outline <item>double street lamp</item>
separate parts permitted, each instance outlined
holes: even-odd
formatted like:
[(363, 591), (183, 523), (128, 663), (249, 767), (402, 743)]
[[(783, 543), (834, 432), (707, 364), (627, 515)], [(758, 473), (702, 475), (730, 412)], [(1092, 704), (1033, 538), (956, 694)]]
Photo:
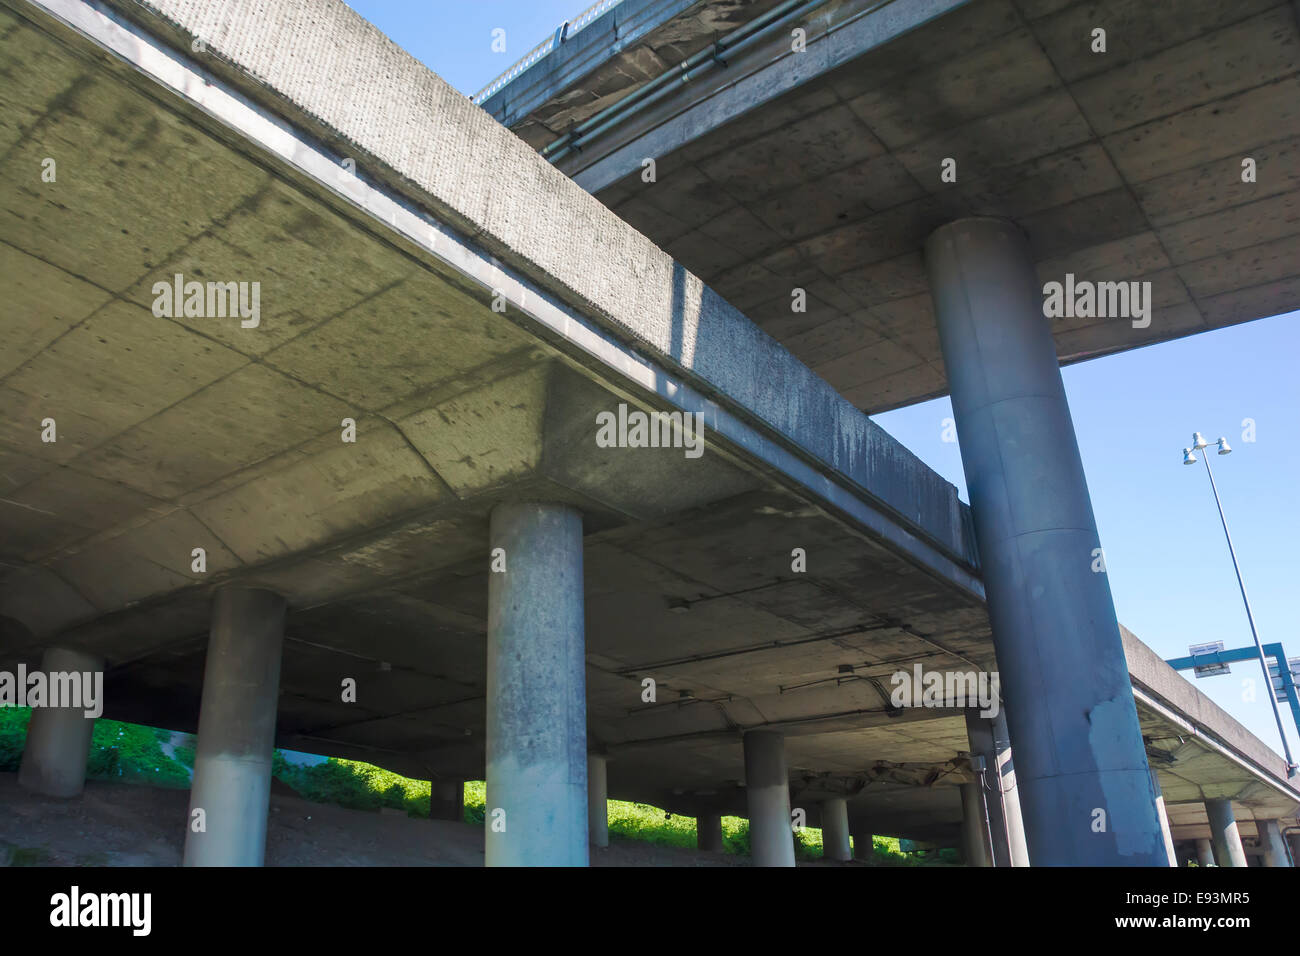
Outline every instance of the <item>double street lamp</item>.
[[(1286, 759), (1288, 775), (1294, 775), (1297, 765), (1292, 757), (1275, 695), (1272, 688), (1272, 680), (1264, 650), (1257, 632), (1251, 608), (1232, 541), (1207, 454), (1204, 458), (1207, 472), (1221, 520), (1258, 656), (1264, 675), (1265, 685), (1274, 714)], [(1194, 432), (1192, 446), (1184, 449), (1184, 465), (1193, 465), (1198, 460), (1195, 452), (1207, 448), (1209, 444), (1199, 432)], [(1232, 452), (1225, 438), (1220, 437), (1217, 442), (1217, 454), (1222, 456)], [(1286, 667), (1286, 660), (1279, 661), (1279, 667)]]

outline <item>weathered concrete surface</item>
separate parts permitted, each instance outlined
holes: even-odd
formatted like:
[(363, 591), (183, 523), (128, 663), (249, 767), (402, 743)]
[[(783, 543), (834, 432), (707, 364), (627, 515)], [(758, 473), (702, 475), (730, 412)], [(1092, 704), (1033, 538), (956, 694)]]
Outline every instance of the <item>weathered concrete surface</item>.
[[(1027, 240), (1017, 226), (1004, 219), (968, 218), (943, 225), (927, 239), (925, 253), (965, 475), (970, 494), (996, 652), (1003, 678), (1028, 850), (1036, 865), (1150, 865), (1167, 862), (1108, 577), (1090, 565), (1102, 551), (1049, 324), (1042, 315)], [(1100, 807), (1109, 825), (1093, 825)]]
[[(493, 568), (489, 576), (487, 635), (485, 863), (489, 866), (584, 866), (588, 864), (588, 772), (584, 605), (583, 516), (576, 508), (550, 502), (504, 502), (493, 509), (489, 523)], [(604, 804), (605, 772), (600, 766), (595, 780)]]
[[(566, 501), (587, 515), (589, 715), (594, 743), (663, 753), (611, 766), (612, 795), (654, 794), (673, 807), (721, 799), (743, 809), (738, 731), (748, 726), (802, 725), (787, 753), (808, 777), (857, 771), (889, 709), (879, 681), (904, 661), (942, 668), (992, 666), (966, 517), (953, 490), (718, 300), (701, 313), (697, 281), (341, 6), (307, 23), (286, 3), (282, 28), (326, 49), (330, 17), (400, 97), (421, 123), (372, 129), (364, 98), (334, 98), (340, 77), (295, 58), (311, 75), (287, 74), (270, 49), (210, 45), (212, 74), (186, 73), (191, 40), (177, 53), (75, 2), (59, 4), (153, 71), (151, 80), (25, 1), (0, 6), (12, 84), (4, 87), (6, 315), (2, 450), (7, 478), (0, 599), (8, 659), (31, 659), (57, 634), (109, 658), (109, 716), (194, 730), (210, 589), (226, 583), (274, 590), (289, 597), (278, 740), (286, 746), (377, 761), (415, 776), (478, 779), (483, 773), (487, 513), (506, 497)], [(578, 309), (519, 276), (528, 256), (512, 249), (482, 273), (482, 253), (431, 213), (414, 228), (384, 182), (391, 179), (487, 243), (490, 230), (520, 230), (550, 258), (556, 235), (575, 246), (560, 265), (635, 325), (662, 305), (697, 370), (639, 357)], [(782, 412), (840, 465), (780, 436), (708, 383), (705, 454), (595, 446), (594, 415), (624, 402), (639, 410), (668, 407), (706, 385), (704, 354), (774, 410), (782, 392), (807, 406)], [(153, 315), (153, 284), (175, 275), (262, 283), (261, 321)], [(319, 118), (351, 128), (403, 169), (388, 169), (347, 142), (363, 180), (318, 155), (322, 143), (239, 100), (235, 87), (338, 144)], [(872, 760), (945, 763), (955, 750), (942, 722), (925, 724)], [(293, 49), (273, 32), (232, 30), (231, 42)], [(481, 218), (473, 221), (411, 182), (418, 175)], [(459, 142), (460, 156), (434, 171), (428, 150)], [(40, 181), (41, 159), (58, 158), (56, 182)], [(39, 440), (44, 417), (57, 419), (58, 442)], [(506, 315), (492, 311), (494, 286), (509, 292)], [(341, 680), (357, 682), (356, 703), (339, 700)], [(641, 700), (644, 678), (659, 681), (658, 701)], [(260, 80), (270, 76), (298, 99), (278, 97)], [(343, 442), (342, 419), (355, 418), (357, 442)], [(531, 202), (529, 224), (502, 211)], [(792, 569), (795, 548), (809, 558), (808, 571)], [(753, 347), (755, 367), (735, 365)]]
[[(0, 515), (0, 657), (31, 662), (55, 636), (108, 658), (107, 716), (193, 731), (197, 714), (210, 589), (225, 582), (272, 589), (288, 596), (277, 744), (370, 761), (420, 778), (481, 779), (484, 772), (488, 512), (503, 499), (561, 500), (586, 518), (588, 735), (609, 756), (609, 796), (651, 801), (675, 812), (744, 812), (742, 731), (758, 727), (783, 732), (793, 800), (806, 808), (840, 795), (874, 833), (955, 833), (965, 734), (960, 712), (892, 710), (887, 681), (899, 668), (978, 669), (995, 667), (966, 514), (952, 489), (656, 248), (338, 3), (258, 5), (268, 18), (249, 29), (252, 4), (115, 4), (172, 44), (127, 31), (114, 57), (26, 0), (0, 2), (0, 56), (10, 78), (0, 90), (4, 321), (0, 448), (8, 488)], [(598, 448), (593, 415), (618, 407), (677, 410), (690, 400), (708, 414), (704, 457), (689, 460), (678, 450)], [(262, 281), (261, 326), (245, 330), (237, 320), (154, 317), (152, 283), (173, 276)], [(122, 58), (136, 53), (160, 70), (151, 80)], [(40, 420), (57, 418), (59, 441), (40, 442)], [(57, 183), (40, 181), (44, 157), (58, 159)], [(342, 418), (356, 418), (358, 442), (341, 442)], [(357, 681), (357, 702), (339, 700), (342, 679)], [(190, 47), (196, 29), (210, 40), (202, 59)], [(506, 314), (491, 311), (495, 288), (506, 292)], [(192, 548), (206, 549), (206, 572), (194, 571)], [(644, 679), (657, 681), (657, 700), (642, 700)], [(793, 549), (806, 552), (807, 571), (792, 569)], [(94, 8), (58, 0), (66, 15)]]
[(708, 46), (716, 37), (777, 6), (782, 0), (624, 0), (576, 33), (514, 79), (501, 92), (483, 99), (480, 104), (504, 125), (513, 127), (525, 118), (537, 138), (552, 137), (575, 121), (595, 114), (623, 95), (630, 86), (646, 82)]
[(282, 596), (265, 590), (231, 587), (219, 589), (213, 597), (211, 630), (206, 652), (184, 857), (185, 866), (259, 866), (263, 865), (277, 718), (286, 602)]
[[(873, 413), (947, 393), (921, 257), (923, 239), (942, 223), (973, 214), (1011, 218), (1027, 231), (1041, 280), (1150, 281), (1154, 308), (1146, 329), (1112, 318), (1060, 319), (1053, 328), (1058, 359), (1068, 363), (1288, 311), (1300, 307), (1300, 72), (1300, 32), (1295, 4), (1277, 0), (1094, 3), (1015, 0), (875, 5), (871, 0), (829, 0), (804, 18), (807, 52), (792, 53), (789, 27), (723, 69), (675, 87), (673, 95), (560, 160), (560, 167), (745, 312), (859, 407)], [(584, 82), (539, 64), (485, 104), (536, 149), (644, 82), (649, 71), (598, 72), (600, 97), (587, 96)], [(1092, 31), (1107, 30), (1107, 53), (1092, 52)], [(806, 313), (790, 309), (795, 287), (808, 293)], [(642, 181), (642, 161), (656, 159), (656, 182)], [(534, 106), (540, 81), (554, 81), (547, 100)], [(941, 163), (956, 160), (956, 181), (941, 178)], [(1255, 162), (1255, 181), (1243, 182), (1244, 159)]]

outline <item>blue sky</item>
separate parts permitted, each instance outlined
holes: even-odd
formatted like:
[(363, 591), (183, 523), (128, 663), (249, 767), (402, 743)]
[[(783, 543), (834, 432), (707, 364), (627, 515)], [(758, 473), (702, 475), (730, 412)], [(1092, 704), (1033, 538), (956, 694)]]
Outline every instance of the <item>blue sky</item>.
[[(1210, 441), (1226, 436), (1233, 453), (1220, 457), (1207, 448), (1262, 642), (1281, 642), (1292, 657), (1300, 657), (1300, 631), (1292, 599), (1300, 578), (1300, 431), (1300, 313), (1291, 313), (1069, 366), (1062, 370), (1119, 620), (1163, 657), (1184, 656), (1189, 644), (1223, 639), (1227, 647), (1251, 646), (1250, 630), (1203, 462), (1184, 467), (1181, 453), (1198, 430)], [(874, 416), (874, 420), (959, 489), (963, 501), (968, 498), (957, 444), (942, 442), (942, 421), (953, 414), (945, 398)], [(1235, 664), (1231, 675), (1195, 680), (1198, 687), (1276, 751), (1281, 749), (1259, 665)], [(1300, 740), (1287, 710), (1282, 711), (1294, 756), (1300, 759)], [(1244, 700), (1242, 678), (1256, 678), (1256, 701)], [(1255, 442), (1244, 440), (1242, 421), (1255, 421)]]
[[(1184, 468), (1180, 452), (1199, 430), (1211, 441), (1224, 435), (1235, 451), (1212, 461), (1262, 641), (1283, 643), (1291, 656), (1300, 656), (1300, 634), (1292, 601), (1300, 585), (1300, 313), (1293, 313), (1067, 367), (1063, 373), (1120, 620), (1164, 658), (1185, 655), (1189, 644), (1222, 639), (1229, 648), (1250, 645), (1250, 632), (1203, 464)], [(583, 0), (349, 0), (352, 7), (463, 93), (476, 93), (589, 4)], [(952, 415), (947, 398), (880, 415), (874, 419), (967, 496), (957, 444), (942, 442), (942, 421)], [(1280, 753), (1276, 729), (1258, 664), (1234, 665), (1232, 675), (1198, 680), (1198, 687)], [(1300, 758), (1300, 737), (1284, 709), (1293, 754)], [(505, 29), (506, 52), (492, 52), (492, 30)], [(1255, 442), (1243, 440), (1243, 419), (1255, 421)], [(1245, 700), (1243, 679), (1255, 679), (1255, 702)]]

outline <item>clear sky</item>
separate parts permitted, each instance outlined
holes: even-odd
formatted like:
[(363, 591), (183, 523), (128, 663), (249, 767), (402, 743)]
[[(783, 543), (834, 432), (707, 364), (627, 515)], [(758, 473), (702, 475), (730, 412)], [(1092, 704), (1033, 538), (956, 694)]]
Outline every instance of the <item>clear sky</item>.
[[(1249, 627), (1203, 461), (1184, 467), (1181, 453), (1198, 430), (1211, 442), (1224, 436), (1234, 451), (1224, 457), (1207, 447), (1262, 642), (1281, 642), (1292, 657), (1300, 657), (1300, 628), (1293, 600), (1300, 592), (1300, 314), (1291, 313), (1068, 366), (1062, 370), (1119, 620), (1164, 658), (1186, 655), (1188, 644), (1222, 640), (1228, 648), (1251, 646)], [(876, 416), (875, 420), (957, 488), (968, 502), (958, 445), (944, 442), (942, 422), (953, 414), (947, 397)], [(1282, 749), (1258, 663), (1233, 664), (1231, 675), (1195, 680), (1198, 687), (1276, 751)], [(1294, 756), (1300, 759), (1300, 740), (1287, 708), (1282, 711)], [(1255, 702), (1247, 701), (1242, 678), (1255, 678)], [(1245, 418), (1255, 421), (1254, 442), (1243, 436)]]
[[(1262, 641), (1282, 642), (1291, 656), (1300, 657), (1300, 618), (1291, 602), (1300, 594), (1300, 313), (1293, 313), (1067, 367), (1063, 373), (1120, 621), (1164, 657), (1185, 656), (1189, 644), (1222, 639), (1229, 648), (1250, 645), (1250, 632), (1203, 463), (1184, 468), (1181, 451), (1200, 430), (1210, 442), (1224, 435), (1235, 451), (1211, 458)], [(591, 3), (585, 0), (349, 0), (352, 7), (463, 93), (475, 94)], [(943, 420), (952, 416), (947, 398), (880, 415), (874, 419), (967, 496), (957, 444), (942, 441)], [(1258, 664), (1234, 664), (1232, 675), (1198, 680), (1198, 687), (1277, 751), (1281, 746)], [(1294, 755), (1300, 758), (1300, 739), (1285, 707), (1282, 712)], [(505, 29), (505, 52), (493, 52), (493, 29)], [(1255, 442), (1243, 437), (1243, 419), (1255, 420)], [(1244, 679), (1254, 679), (1255, 700), (1249, 701)]]
[[(575, 19), (595, 0), (346, 0), (351, 7), (453, 86), (470, 96), (477, 93), (548, 37), (565, 21)], [(493, 29), (505, 30), (505, 51), (493, 51)]]

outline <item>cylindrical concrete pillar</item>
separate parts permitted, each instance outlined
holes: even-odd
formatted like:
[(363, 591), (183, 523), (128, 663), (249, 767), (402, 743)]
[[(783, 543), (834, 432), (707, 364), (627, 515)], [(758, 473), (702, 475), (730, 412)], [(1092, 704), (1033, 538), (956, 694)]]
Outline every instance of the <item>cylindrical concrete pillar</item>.
[(1207, 838), (1199, 838), (1195, 840), (1198, 865), (1202, 867), (1214, 866), (1215, 864), (1211, 840)]
[(697, 825), (697, 846), (699, 850), (707, 852), (722, 852), (724, 848), (722, 822), (721, 814), (699, 814), (696, 819)]
[(1151, 783), (1155, 796), (1155, 803), (1168, 861), (1167, 865), (1176, 868), (1178, 864), (1176, 851), (1174, 845), (1161, 785), (1155, 768), (1150, 768), (1149, 772)]
[[(66, 707), (41, 706), (32, 708), (18, 778), (20, 786), (33, 792), (61, 798), (75, 797), (83, 791), (89, 752), (96, 718), (85, 716), (91, 702), (89, 695), (102, 694), (104, 660), (98, 657), (71, 649), (51, 647), (42, 654), (41, 671), (46, 675), (48, 687), (56, 676), (68, 675), (63, 686), (80, 688), (81, 705)], [(102, 709), (103, 700), (96, 700), (96, 706)]]
[(970, 752), (984, 757), (985, 769), (982, 784), (988, 811), (994, 865), (1001, 867), (1029, 865), (1011, 750), (1004, 709), (999, 708), (995, 717), (981, 718), (979, 708), (968, 708), (965, 713)]
[(1221, 867), (1247, 867), (1247, 861), (1230, 800), (1226, 799), (1212, 799), (1205, 802), (1211, 833), (1211, 839), (1217, 864)]
[(993, 863), (987, 824), (985, 816), (986, 810), (982, 787), (979, 782), (961, 784), (962, 814), (962, 850), (964, 860), (967, 866), (978, 867), (991, 867)]
[(609, 843), (607, 790), (607, 756), (591, 753), (588, 760), (588, 817), (590, 845), (594, 847), (607, 847)]
[(873, 834), (859, 830), (853, 833), (853, 858), (860, 861), (868, 861), (872, 859), (873, 853)]
[(975, 217), (948, 224), (932, 233), (926, 245), (927, 268), (970, 498), (1002, 690), (1016, 752), (1016, 774), (1029, 855), (1035, 865), (1164, 865), (1165, 853), (1122, 644), (1106, 574), (1099, 569), (1100, 545), (1053, 342), (1025, 236), (1011, 222)]
[(430, 813), (431, 819), (458, 822), (464, 822), (464, 781), (456, 779), (431, 780), (431, 798)]
[(852, 854), (846, 798), (833, 798), (822, 802), (821, 809), (822, 822), (823, 854), (825, 859), (837, 861), (851, 861)]
[(744, 734), (743, 741), (751, 853), (754, 866), (795, 866), (788, 777), (784, 753), (784, 738), (779, 732), (755, 730)]
[(490, 572), (487, 645), (486, 793), (485, 860), (487, 866), (585, 866), (589, 863), (582, 518), (577, 509), (556, 503), (503, 503), (492, 509), (489, 541), (495, 557), (504, 559), (503, 570)]
[(183, 861), (186, 866), (262, 866), (264, 859), (286, 604), (282, 596), (266, 590), (225, 587), (214, 595), (201, 701), (189, 815)]
[(1257, 820), (1257, 825), (1259, 832), (1259, 841), (1264, 853), (1264, 865), (1268, 867), (1291, 867), (1292, 863), (1282, 836), (1279, 820)]

